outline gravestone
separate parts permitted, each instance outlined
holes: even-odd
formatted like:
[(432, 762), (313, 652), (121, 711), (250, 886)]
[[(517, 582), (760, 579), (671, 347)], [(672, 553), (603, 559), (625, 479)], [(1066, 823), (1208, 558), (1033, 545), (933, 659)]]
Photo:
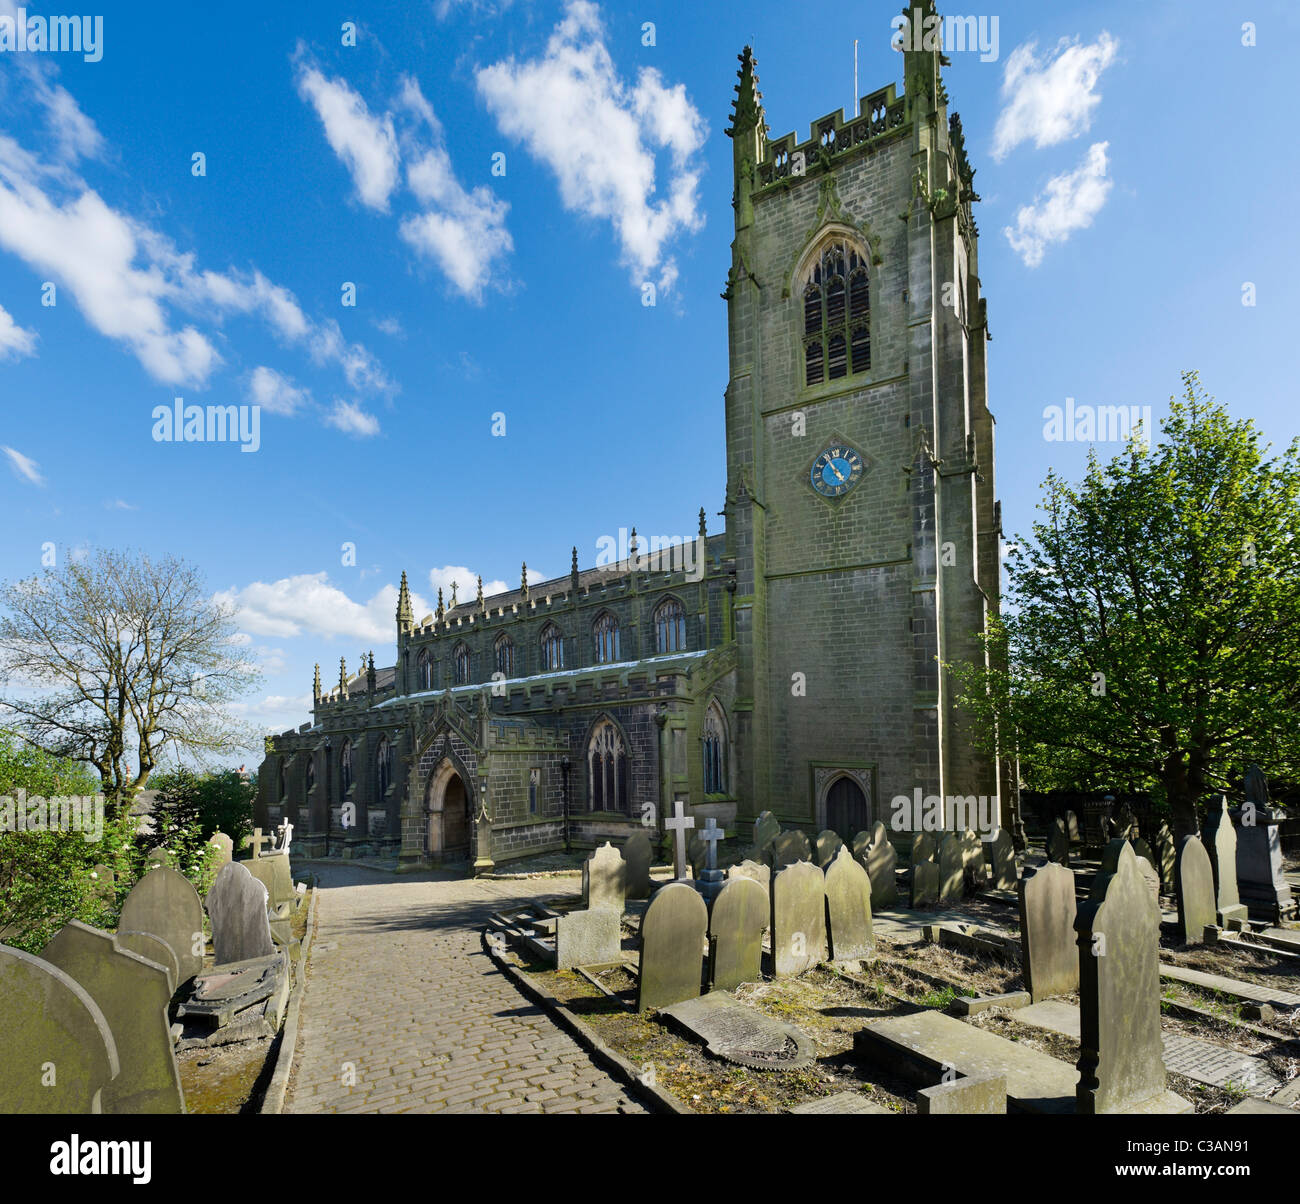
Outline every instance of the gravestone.
[(267, 908), (267, 890), (262, 882), (254, 878), (247, 868), (248, 863), (232, 861), (222, 867), (206, 897), (205, 903), (211, 923), (214, 958), (216, 966), (272, 955), (274, 949)]
[(144, 861), (146, 871), (161, 866), (165, 866), (176, 869), (176, 858), (170, 851), (161, 846), (157, 846), (146, 853)]
[(934, 1114), (1003, 1114), (1007, 1113), (1006, 1078), (1000, 1075), (965, 1076), (917, 1091), (917, 1111), (919, 1115)]
[(831, 959), (838, 961), (856, 960), (870, 956), (874, 948), (872, 917), (872, 883), (869, 873), (853, 858), (849, 849), (842, 844), (824, 875), (828, 938)]
[(825, 877), (820, 868), (808, 861), (797, 861), (774, 875), (771, 890), (772, 919), (771, 923), (774, 972), (777, 977), (795, 975), (826, 960), (827, 948), (825, 921)]
[(674, 817), (664, 821), (664, 829), (672, 835), (674, 843), (674, 875), (677, 880), (687, 879), (688, 858), (686, 833), (695, 826), (694, 817), (684, 815), (684, 805), (682, 799), (675, 799), (674, 804)]
[(1139, 834), (1137, 819), (1129, 803), (1125, 802), (1121, 805), (1116, 821), (1116, 829), (1114, 835), (1129, 840), (1136, 838)]
[(814, 860), (823, 871), (828, 867), (838, 852), (844, 845), (843, 839), (835, 832), (828, 830), (822, 830), (816, 837), (814, 843)]
[(799, 861), (810, 861), (811, 849), (806, 835), (801, 830), (791, 830), (780, 834), (772, 843), (772, 868), (774, 873)]
[(630, 899), (646, 899), (650, 892), (650, 875), (652, 852), (648, 834), (643, 831), (637, 831), (624, 844), (621, 851), (626, 867), (626, 897)]
[(1080, 969), (1080, 1077), (1076, 1090), (1076, 1111), (1088, 1115), (1136, 1111), (1188, 1111), (1191, 1107), (1167, 1091), (1161, 1026), (1158, 911), (1131, 847), (1126, 842), (1119, 852), (1118, 867), (1103, 886), (1103, 898), (1082, 903), (1076, 921)]
[(168, 972), (169, 986), (169, 996), (174, 994), (179, 976), (179, 964), (169, 944), (152, 934), (119, 929), (115, 935), (120, 948), (136, 954), (164, 968)]
[(197, 893), (187, 879), (168, 867), (159, 867), (146, 873), (133, 887), (123, 907), (119, 920), (118, 929), (150, 933), (166, 942), (174, 954), (179, 969), (177, 987), (182, 986), (200, 970), (206, 942), (203, 927), (203, 909)]
[(110, 1024), (91, 995), (64, 971), (29, 953), (0, 944), (0, 1114), (85, 1114), (102, 1112), (107, 1092), (121, 1067)]
[(770, 890), (771, 874), (771, 868), (748, 859), (737, 865), (729, 867), (727, 874), (728, 878), (744, 877), (749, 878), (757, 882), (764, 888), (765, 892)]
[(856, 1092), (841, 1092), (814, 1099), (789, 1108), (789, 1114), (814, 1115), (875, 1114), (892, 1114), (891, 1110), (873, 1102)]
[(717, 845), (725, 836), (725, 830), (718, 827), (714, 818), (709, 817), (700, 838), (707, 846), (707, 853), (705, 867), (697, 873), (696, 887), (704, 898), (710, 902), (716, 898), (723, 888), (725, 876), (717, 867)]
[(764, 860), (764, 855), (781, 831), (779, 823), (770, 811), (766, 810), (759, 814), (755, 822), (753, 832), (753, 859), (758, 860)]
[(939, 902), (943, 905), (959, 903), (964, 896), (966, 851), (962, 837), (955, 833), (949, 833), (943, 837), (939, 853)]
[(705, 1043), (711, 1054), (739, 1064), (756, 1068), (792, 1070), (810, 1064), (815, 1054), (815, 1047), (811, 1039), (794, 1027), (747, 1006), (727, 992), (715, 991), (703, 997), (688, 999), (663, 1009), (664, 1013)]
[(1064, 867), (1050, 862), (1021, 878), (1017, 886), (1019, 904), (1023, 978), (1034, 1002), (1054, 995), (1067, 994), (1076, 990), (1079, 983), (1079, 956), (1075, 933), (1076, 899), (1073, 873)]
[[(1132, 847), (1137, 855), (1139, 845), (1146, 848), (1145, 842), (1113, 838), (1103, 849), (1100, 868), (1089, 888), (1089, 898), (1101, 899), (1107, 880), (1117, 871), (1119, 855), (1125, 845)], [(1146, 857), (1139, 855), (1137, 861), (1139, 870), (1148, 884), (1154, 901), (1159, 909), (1160, 893), (1159, 876), (1153, 865)]]
[(1204, 927), (1216, 924), (1215, 894), (1212, 871), (1209, 858), (1199, 837), (1188, 834), (1180, 845), (1176, 869), (1179, 930), (1184, 944), (1204, 944)]
[(659, 889), (647, 907), (642, 923), (638, 1001), (639, 1012), (696, 997), (701, 993), (702, 968), (708, 918), (707, 905), (697, 891), (686, 882), (673, 882)]
[(919, 861), (937, 861), (938, 843), (933, 833), (923, 831), (914, 834), (910, 854), (910, 862), (913, 866)]
[(103, 1112), (115, 1114), (182, 1114), (185, 1107), (168, 1014), (171, 995), (169, 970), (121, 947), (112, 934), (72, 921), (43, 948), (40, 958), (64, 971), (95, 1000), (111, 1030), (120, 1062), (119, 1073), (102, 1095)]
[(713, 990), (729, 991), (743, 983), (760, 980), (764, 933), (769, 923), (769, 898), (767, 889), (752, 877), (736, 876), (727, 882), (714, 902), (709, 921), (709, 980)]
[(1175, 891), (1176, 848), (1172, 833), (1167, 822), (1162, 819), (1158, 825), (1155, 838), (1156, 844), (1154, 852), (1156, 857), (1154, 864), (1159, 873), (1162, 890), (1169, 894)]
[(860, 831), (854, 835), (851, 846), (854, 857), (865, 867), (867, 853), (872, 843), (873, 833), (865, 831)]
[(1083, 844), (1077, 816), (1073, 810), (1066, 810), (1065, 821), (1066, 830), (1069, 841), (1072, 844)]
[(1063, 820), (1057, 817), (1049, 830), (1047, 844), (1047, 856), (1051, 862), (1068, 867), (1070, 863), (1070, 840)]
[(1156, 857), (1149, 844), (1142, 837), (1135, 837), (1130, 839), (1129, 843), (1133, 846), (1135, 854), (1144, 859), (1154, 868), (1156, 863)]
[(940, 867), (932, 860), (923, 860), (913, 865), (910, 872), (911, 884), (911, 907), (915, 909), (932, 907), (936, 905), (939, 899), (940, 883)]
[(241, 862), (251, 875), (267, 888), (268, 904), (274, 911), (284, 904), (295, 902), (296, 898), (289, 858), (282, 854), (269, 854), (255, 860), (251, 859)]
[(1211, 807), (1211, 827), (1207, 834), (1207, 850), (1210, 854), (1216, 887), (1216, 902), (1219, 924), (1225, 927), (1230, 920), (1246, 921), (1249, 909), (1240, 901), (1237, 878), (1237, 837), (1229, 811), (1227, 798), (1221, 794), (1217, 808)]
[(995, 889), (1007, 891), (1015, 890), (1017, 883), (1017, 869), (1014, 846), (1010, 832), (1000, 827), (989, 846), (993, 869), (993, 885)]
[(965, 878), (967, 889), (973, 893), (983, 890), (987, 884), (987, 862), (983, 843), (973, 830), (967, 829), (960, 836), (963, 853)]
[(584, 864), (585, 899), (588, 910), (611, 910), (620, 916), (624, 909), (626, 893), (627, 867), (621, 853), (608, 841), (593, 852)]
[(226, 863), (231, 861), (233, 856), (233, 842), (231, 837), (222, 831), (216, 831), (207, 843), (218, 849), (219, 853), (218, 868)]
[(897, 853), (889, 839), (884, 823), (877, 821), (872, 830), (872, 838), (863, 864), (869, 875), (871, 884), (871, 907), (875, 909), (896, 905), (898, 899), (896, 874)]
[(562, 970), (578, 966), (615, 963), (621, 961), (621, 909), (603, 908), (574, 911), (558, 917), (555, 922), (556, 940), (556, 968)]
[(1264, 912), (1275, 924), (1294, 913), (1294, 897), (1285, 875), (1279, 825), (1286, 815), (1283, 811), (1273, 809), (1270, 803), (1266, 777), (1256, 765), (1250, 764), (1245, 775), (1245, 803), (1232, 815), (1238, 826), (1237, 866), (1239, 894), (1243, 902)]

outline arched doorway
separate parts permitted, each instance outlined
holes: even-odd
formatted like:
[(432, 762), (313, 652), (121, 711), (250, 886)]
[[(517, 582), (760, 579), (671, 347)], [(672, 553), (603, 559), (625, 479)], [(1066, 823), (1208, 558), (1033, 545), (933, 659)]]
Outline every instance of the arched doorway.
[(826, 797), (826, 825), (828, 829), (837, 833), (847, 843), (851, 842), (856, 834), (866, 829), (869, 822), (869, 816), (866, 796), (860, 785), (851, 777), (842, 774), (830, 785)]
[(426, 798), (426, 811), (428, 815), (427, 850), (430, 862), (435, 865), (465, 860), (469, 857), (471, 836), (470, 795), (462, 776), (449, 758), (444, 758), (430, 775)]

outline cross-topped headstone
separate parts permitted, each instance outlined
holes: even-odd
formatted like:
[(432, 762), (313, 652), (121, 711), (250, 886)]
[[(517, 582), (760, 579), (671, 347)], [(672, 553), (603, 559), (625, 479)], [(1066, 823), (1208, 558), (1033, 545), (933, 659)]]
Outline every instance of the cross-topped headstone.
[(686, 844), (686, 831), (695, 827), (694, 818), (684, 815), (682, 799), (676, 799), (674, 803), (674, 818), (664, 821), (665, 828), (673, 833), (675, 842), (674, 858), (675, 862), (675, 878), (680, 879), (686, 878), (687, 855)]
[(717, 867), (717, 842), (725, 838), (725, 831), (717, 827), (715, 818), (709, 818), (706, 823), (705, 829), (700, 835), (700, 839), (708, 843), (708, 857), (707, 868), (714, 871)]
[(256, 827), (252, 836), (245, 839), (245, 844), (252, 848), (253, 859), (257, 859), (261, 857), (261, 848), (263, 844), (269, 843), (270, 838), (263, 836), (262, 828)]

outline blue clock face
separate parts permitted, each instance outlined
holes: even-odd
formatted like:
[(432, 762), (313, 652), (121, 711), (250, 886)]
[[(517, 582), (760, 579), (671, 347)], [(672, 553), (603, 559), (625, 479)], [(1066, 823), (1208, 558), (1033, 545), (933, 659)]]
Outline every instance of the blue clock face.
[(860, 453), (845, 444), (835, 444), (826, 449), (816, 458), (811, 471), (811, 485), (822, 496), (833, 498), (841, 496), (849, 491), (861, 477), (864, 467)]

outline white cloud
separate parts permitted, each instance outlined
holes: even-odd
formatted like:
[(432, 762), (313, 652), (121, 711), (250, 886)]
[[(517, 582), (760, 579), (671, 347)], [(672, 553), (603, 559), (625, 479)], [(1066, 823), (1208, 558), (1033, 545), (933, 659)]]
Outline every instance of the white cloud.
[(109, 509), (125, 511), (135, 511), (140, 508), (136, 505), (131, 504), (120, 498), (105, 503), (105, 508)]
[(1107, 142), (1100, 142), (1091, 147), (1078, 168), (1050, 179), (1031, 205), (1021, 207), (1017, 212), (1015, 227), (1003, 228), (1012, 247), (1029, 268), (1041, 264), (1046, 248), (1051, 244), (1065, 241), (1076, 230), (1088, 228), (1105, 203), (1113, 183), (1108, 177)]
[[(301, 723), (310, 721), (313, 703), (310, 692), (295, 696), (268, 695), (259, 700), (228, 703), (227, 707), (234, 715), (263, 733), (280, 733), (296, 729)], [(249, 749), (255, 753), (260, 753), (261, 749)]]
[(381, 429), (377, 419), (354, 404), (337, 399), (325, 420), (327, 424), (350, 435), (363, 438), (377, 435)]
[(10, 314), (0, 305), (0, 361), (20, 358), (34, 354), (37, 336), (35, 332), (18, 326)]
[(259, 366), (251, 373), (248, 384), (248, 400), (273, 414), (291, 415), (311, 398), (308, 391), (294, 385), (290, 379), (266, 366)]
[(1005, 105), (994, 129), (993, 158), (1000, 161), (1020, 143), (1031, 140), (1038, 149), (1077, 137), (1089, 129), (1093, 113), (1102, 98), (1093, 91), (1102, 72), (1114, 61), (1119, 43), (1105, 31), (1094, 43), (1080, 45), (1077, 39), (1063, 38), (1057, 45), (1055, 57), (1046, 62), (1036, 56), (1037, 43), (1032, 41), (1016, 48), (1006, 61), (1001, 92)]
[(350, 172), (359, 200), (368, 207), (380, 212), (388, 212), (390, 196), (399, 181), (399, 155), (392, 117), (388, 113), (379, 118), (371, 114), (363, 99), (343, 80), (326, 78), (317, 67), (300, 59), (298, 66), (298, 92), (315, 110), (331, 147)]
[[(563, 21), (556, 27), (541, 57), (521, 63), (512, 58), (479, 70), (477, 86), (503, 134), (523, 143), (532, 155), (549, 165), (558, 178), (562, 201), (568, 209), (613, 223), (620, 245), (622, 259), (638, 284), (658, 270), (661, 287), (670, 287), (677, 270), (665, 247), (678, 233), (700, 230), (704, 221), (698, 194), (699, 172), (694, 163), (707, 135), (707, 127), (680, 84), (667, 87), (656, 69), (642, 67), (633, 86), (620, 80), (605, 42), (598, 8), (587, 0), (570, 0)], [(664, 191), (659, 193), (655, 148), (667, 148), (671, 159)]]
[(0, 446), (0, 450), (6, 455), (16, 476), (32, 484), (43, 485), (45, 480), (39, 471), (39, 466), (37, 462), (8, 446)]
[[(239, 628), (253, 635), (278, 640), (305, 635), (342, 639), (362, 645), (391, 645), (396, 637), (395, 617), (398, 591), (395, 585), (385, 585), (365, 603), (355, 602), (329, 580), (326, 572), (283, 578), (270, 583), (254, 582), (242, 588), (232, 588), (218, 593), (213, 600), (235, 607), (235, 621)], [(423, 601), (413, 601), (419, 615)]]

